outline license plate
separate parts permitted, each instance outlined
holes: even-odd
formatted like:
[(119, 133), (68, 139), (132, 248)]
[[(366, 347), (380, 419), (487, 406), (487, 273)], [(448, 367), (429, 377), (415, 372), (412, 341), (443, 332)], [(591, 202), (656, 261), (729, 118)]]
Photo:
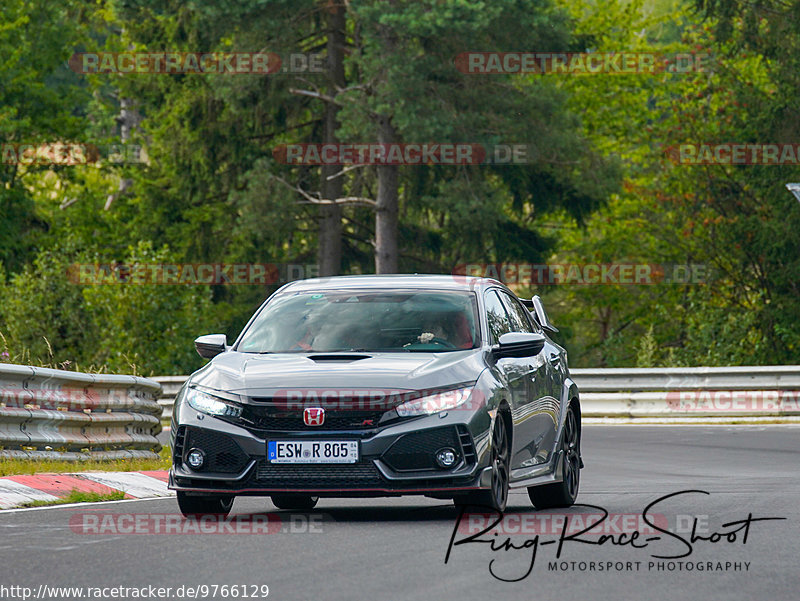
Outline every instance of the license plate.
[(272, 463), (356, 463), (359, 458), (359, 450), (358, 441), (354, 440), (340, 441), (279, 440), (281, 441), (268, 441), (268, 461)]

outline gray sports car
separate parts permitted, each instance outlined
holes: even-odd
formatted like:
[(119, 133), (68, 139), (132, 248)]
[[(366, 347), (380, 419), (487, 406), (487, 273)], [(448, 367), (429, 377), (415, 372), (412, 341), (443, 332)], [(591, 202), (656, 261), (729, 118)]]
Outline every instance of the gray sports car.
[(573, 505), (579, 490), (581, 417), (578, 389), (569, 374), (566, 352), (547, 336), (557, 331), (549, 321), (539, 298), (521, 300), (497, 280), (459, 276), (398, 275), (394, 276), (351, 276), (297, 281), (279, 288), (258, 310), (231, 347), (223, 334), (202, 336), (194, 342), (200, 355), (213, 360), (190, 377), (175, 399), (171, 431), (173, 462), (168, 481), (184, 514), (227, 513), (237, 495), (268, 495), (279, 509), (311, 509), (321, 497), (424, 495), (504, 511), (510, 488), (526, 487), (536, 508)]

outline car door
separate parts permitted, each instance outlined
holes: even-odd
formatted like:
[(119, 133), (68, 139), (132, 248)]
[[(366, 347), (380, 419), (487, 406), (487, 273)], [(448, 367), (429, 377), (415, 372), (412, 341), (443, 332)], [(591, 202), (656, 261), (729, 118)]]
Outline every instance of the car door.
[[(551, 395), (558, 399), (561, 398), (565, 379), (568, 371), (566, 350), (551, 340), (546, 331), (556, 331), (550, 323), (540, 298), (536, 295), (533, 300), (534, 304), (534, 309), (528, 313), (537, 332), (543, 333), (546, 337), (545, 356), (551, 367), (551, 378), (550, 380), (552, 387)], [(534, 317), (534, 311), (541, 311), (543, 321), (546, 326), (540, 325)]]
[[(530, 424), (525, 421), (526, 411), (531, 398), (530, 387), (530, 358), (504, 357), (496, 360), (497, 368), (502, 371), (512, 398), (509, 400), (511, 407), (513, 426), (511, 464), (512, 474), (519, 464), (528, 460), (531, 454), (530, 443)], [(499, 295), (502, 291), (498, 289), (491, 289), (486, 291), (484, 298), (492, 346), (497, 344), (500, 336), (508, 332), (519, 331), (519, 325), (514, 322)]]
[[(543, 350), (544, 356), (549, 364), (551, 375), (550, 379), (552, 400), (561, 403), (564, 391), (564, 383), (567, 377), (568, 370), (566, 350), (549, 338), (548, 332), (557, 332), (550, 322), (540, 298), (536, 296), (532, 299), (534, 303), (534, 312), (530, 315), (538, 331), (545, 334), (546, 344)], [(552, 451), (556, 445), (557, 424), (552, 439), (548, 443), (547, 448)], [(540, 314), (540, 320), (533, 319), (536, 313)]]
[[(520, 442), (517, 474), (512, 473), (512, 477), (522, 477), (533, 468), (545, 464), (549, 459), (556, 433), (558, 420), (559, 404), (553, 388), (554, 368), (548, 358), (553, 350), (549, 340), (542, 351), (535, 355), (523, 358), (526, 375), (527, 395), (525, 402), (520, 405), (520, 434), (525, 440)], [(514, 331), (534, 333), (539, 331), (526, 308), (512, 295), (503, 289), (497, 291), (510, 317)]]

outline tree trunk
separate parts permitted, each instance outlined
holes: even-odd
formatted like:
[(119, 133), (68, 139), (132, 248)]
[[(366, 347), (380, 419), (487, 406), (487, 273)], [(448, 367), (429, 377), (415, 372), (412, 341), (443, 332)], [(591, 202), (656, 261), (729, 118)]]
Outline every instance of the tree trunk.
[[(382, 165), (377, 167), (378, 186), (376, 203), (375, 248), (375, 266), (377, 274), (398, 273), (398, 212), (399, 196), (398, 191), (399, 167), (395, 165)], [(397, 143), (397, 133), (391, 121), (392, 115), (378, 115), (378, 143), (385, 145)], [(386, 26), (380, 33), (384, 53), (389, 57), (396, 52), (397, 39), (390, 27)], [(388, 0), (391, 5), (396, 5), (395, 0)]]
[[(375, 266), (377, 274), (397, 273), (398, 269), (398, 165), (382, 165), (377, 167), (378, 185), (376, 213), (375, 242)], [(389, 116), (380, 116), (379, 121), (378, 139), (380, 144), (392, 144), (396, 142), (396, 133)]]
[[(341, 269), (342, 241), (342, 210), (340, 205), (321, 205), (320, 210), (318, 232), (318, 263), (320, 276), (330, 276), (339, 274)], [(328, 29), (327, 44), (328, 94), (335, 98), (338, 88), (345, 87), (344, 55), (346, 16), (344, 0), (328, 0), (326, 8)], [(336, 199), (342, 196), (343, 188), (343, 177), (338, 177), (328, 181), (328, 177), (338, 172), (341, 167), (333, 165), (322, 165), (321, 170), (321, 183), (320, 188), (323, 199)], [(337, 117), (339, 107), (331, 102), (326, 102), (325, 111), (324, 138), (323, 143), (337, 144), (336, 130), (339, 125)]]
[[(142, 119), (141, 115), (138, 111), (133, 100), (126, 98), (120, 98), (120, 113), (117, 121), (120, 127), (120, 137), (123, 148), (123, 153), (127, 152), (126, 146), (131, 140), (132, 133), (139, 128)], [(117, 192), (109, 195), (104, 206), (104, 210), (109, 210), (116, 199), (127, 192), (133, 184), (133, 180), (129, 178), (122, 178), (119, 183)]]

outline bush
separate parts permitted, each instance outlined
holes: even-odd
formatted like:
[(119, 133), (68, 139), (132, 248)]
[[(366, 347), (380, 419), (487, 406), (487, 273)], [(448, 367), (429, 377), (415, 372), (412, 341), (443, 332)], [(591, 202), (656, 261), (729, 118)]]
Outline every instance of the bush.
[[(75, 277), (75, 263), (100, 263), (104, 261), (74, 252), (40, 252), (32, 266), (5, 281), (0, 273), (0, 351), (9, 353), (4, 361), (92, 371), (96, 370), (143, 375), (187, 374), (201, 366), (202, 361), (194, 350), (192, 342), (196, 336), (213, 331), (224, 331), (211, 300), (211, 289), (207, 286), (124, 283), (80, 285)], [(166, 246), (157, 252), (149, 242), (141, 242), (135, 247), (129, 248), (124, 263), (130, 265), (141, 263), (159, 264), (178, 262)]]

